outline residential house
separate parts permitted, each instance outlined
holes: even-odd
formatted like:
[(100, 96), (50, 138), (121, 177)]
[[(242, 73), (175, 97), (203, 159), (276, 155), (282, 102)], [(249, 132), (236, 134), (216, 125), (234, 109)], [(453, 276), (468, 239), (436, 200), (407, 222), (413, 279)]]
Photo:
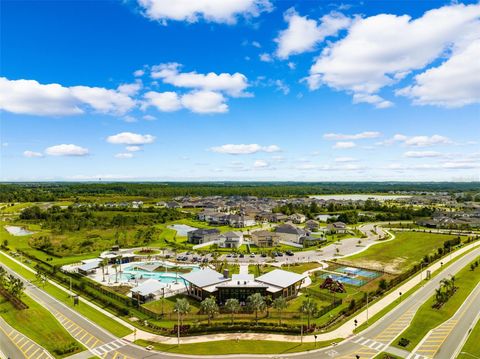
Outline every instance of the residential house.
[(280, 238), (278, 234), (277, 233), (264, 230), (262, 230), (258, 231), (252, 232), (251, 237), (251, 242), (258, 247), (264, 248), (267, 247), (273, 247), (277, 245), (278, 245)]
[(229, 248), (239, 248), (243, 243), (243, 238), (244, 240), (243, 234), (242, 232), (234, 231), (230, 231), (220, 235), (218, 238), (221, 243), (220, 247)]
[(218, 239), (220, 232), (218, 229), (196, 229), (198, 230), (189, 231), (187, 235), (188, 235), (188, 243), (191, 243), (196, 245), (205, 243), (213, 241)]
[(300, 243), (300, 239), (306, 235), (306, 231), (300, 228), (294, 226), (290, 224), (284, 224), (280, 225), (275, 228), (275, 233), (280, 236), (280, 240), (288, 242)]
[(327, 230), (331, 233), (342, 234), (347, 233), (347, 226), (345, 223), (341, 222), (335, 222), (327, 225)]
[(293, 223), (298, 224), (304, 223), (306, 220), (306, 216), (302, 214), (298, 213), (294, 213), (296, 214), (292, 214), (289, 218)]

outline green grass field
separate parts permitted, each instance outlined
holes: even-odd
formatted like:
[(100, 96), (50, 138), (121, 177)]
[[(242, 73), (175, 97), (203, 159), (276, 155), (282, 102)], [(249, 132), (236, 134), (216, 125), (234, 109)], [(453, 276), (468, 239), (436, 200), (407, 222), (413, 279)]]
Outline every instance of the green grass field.
[(463, 347), (457, 359), (465, 359), (472, 358), (472, 355), (479, 356), (480, 356), (480, 322), (479, 320), (471, 333), (467, 341)]
[[(418, 310), (410, 325), (399, 337), (410, 339), (410, 344), (404, 349), (412, 350), (429, 331), (450, 318), (459, 308), (465, 301), (468, 296), (480, 281), (480, 268), (473, 271), (470, 270), (470, 264), (455, 275), (455, 286), (459, 288), (448, 301), (439, 309), (431, 308), (435, 301), (434, 295), (427, 300)], [(394, 341), (393, 345), (402, 348)]]
[(398, 232), (395, 239), (390, 241), (373, 245), (366, 250), (362, 252), (342, 259), (341, 262), (370, 268), (396, 272), (401, 272), (407, 269), (415, 263), (421, 261), (424, 256), (433, 252), (438, 248), (443, 246), (444, 241), (457, 237), (452, 235), (417, 232)]
[[(15, 309), (9, 301), (0, 296), (0, 316), (13, 327), (46, 349), (52, 354), (59, 358), (65, 357), (84, 350), (83, 346), (74, 339), (61, 325), (51, 313), (36, 302), (27, 295), (23, 295), (22, 301), (30, 307), (28, 309), (20, 310)], [(56, 351), (68, 346), (74, 346), (75, 350), (67, 354), (59, 355)]]
[[(122, 325), (113, 319), (84, 303), (81, 303), (77, 306), (73, 306), (73, 302), (71, 298), (69, 298), (67, 293), (52, 284), (46, 284), (42, 289), (55, 298), (89, 319), (93, 321), (116, 336), (122, 337), (131, 333), (130, 329)], [(10, 259), (0, 252), (0, 263), (10, 268), (25, 278), (35, 283), (36, 279), (35, 274), (26, 269)]]
[(293, 353), (317, 349), (328, 346), (332, 342), (337, 342), (342, 340), (340, 339), (327, 342), (317, 342), (315, 347), (315, 343), (306, 343), (302, 344), (293, 342), (265, 341), (247, 340), (227, 340), (190, 344), (176, 345), (156, 343), (138, 339), (135, 343), (144, 346), (151, 345), (157, 350), (171, 353), (197, 355), (217, 355), (240, 354), (282, 354)]

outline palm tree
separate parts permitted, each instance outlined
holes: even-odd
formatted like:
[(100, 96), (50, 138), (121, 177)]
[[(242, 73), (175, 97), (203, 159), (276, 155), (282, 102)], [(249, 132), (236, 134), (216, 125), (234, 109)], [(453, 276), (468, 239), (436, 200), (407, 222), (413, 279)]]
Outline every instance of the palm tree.
[(234, 322), (234, 316), (240, 309), (240, 304), (238, 300), (234, 298), (229, 298), (225, 303), (225, 307), (231, 314), (231, 323), (233, 326)]
[(208, 318), (208, 325), (212, 324), (211, 323), (211, 318), (212, 320), (217, 313), (218, 315), (219, 309), (215, 297), (211, 296), (202, 301), (201, 304), (201, 309), (203, 313), (207, 314)]
[(316, 314), (317, 310), (317, 303), (313, 302), (309, 297), (302, 302), (302, 307), (301, 305), (300, 310), (301, 312), (306, 314), (307, 316), (307, 328), (310, 329), (310, 318)]
[(99, 266), (101, 267), (102, 273), (103, 278), (102, 281), (105, 282), (105, 267), (106, 267), (108, 263), (107, 259), (104, 259), (100, 261)]
[(450, 281), (451, 285), (451, 289), (452, 295), (455, 290), (455, 283), (456, 277), (453, 275), (451, 275)]
[(190, 311), (190, 304), (187, 299), (183, 298), (178, 298), (174, 306), (174, 310), (180, 317), (180, 322), (182, 326), (183, 324), (183, 316), (189, 313)]
[(118, 266), (115, 262), (112, 266), (114, 268), (115, 272), (115, 283), (118, 283)]
[(266, 305), (265, 301), (263, 297), (260, 293), (254, 293), (247, 298), (247, 304), (250, 309), (255, 312), (255, 320), (258, 325), (258, 312), (262, 312), (266, 309)]
[(277, 311), (279, 315), (279, 325), (281, 325), (282, 318), (282, 314), (283, 312), (288, 306), (286, 299), (283, 297), (279, 297), (274, 300), (273, 299), (272, 305), (275, 310), (277, 310)]

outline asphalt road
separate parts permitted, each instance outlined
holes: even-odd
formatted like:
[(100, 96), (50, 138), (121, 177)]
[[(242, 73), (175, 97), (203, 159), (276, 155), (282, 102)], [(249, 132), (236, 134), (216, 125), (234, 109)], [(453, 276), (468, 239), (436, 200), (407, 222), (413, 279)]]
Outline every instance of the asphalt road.
[[(480, 248), (477, 248), (452, 264), (428, 282), (411, 296), (403, 301), (389, 313), (369, 328), (358, 335), (350, 338), (333, 347), (303, 353), (279, 355), (236, 355), (228, 357), (257, 358), (280, 358), (294, 355), (298, 358), (306, 359), (321, 358), (355, 358), (355, 355), (360, 355), (360, 358), (370, 358), (382, 351), (390, 351), (405, 357), (409, 354), (389, 346), (394, 338), (407, 327), (416, 310), (433, 294), (441, 279), (451, 274), (455, 274), (480, 254)], [(153, 358), (189, 357), (193, 356), (151, 352), (120, 339), (114, 336), (47, 294), (43, 290), (24, 280), (27, 284), (26, 293), (31, 296), (55, 315), (68, 331), (94, 354), (100, 355), (105, 358), (113, 358), (117, 359), (128, 358)], [(455, 336), (462, 336), (468, 329), (468, 323), (452, 330)], [(479, 303), (478, 299), (475, 304), (469, 307), (468, 312), (478, 310)], [(205, 358), (217, 358), (222, 356), (201, 356)], [(13, 356), (13, 358), (22, 358), (25, 356)], [(7, 268), (9, 272), (17, 274)]]

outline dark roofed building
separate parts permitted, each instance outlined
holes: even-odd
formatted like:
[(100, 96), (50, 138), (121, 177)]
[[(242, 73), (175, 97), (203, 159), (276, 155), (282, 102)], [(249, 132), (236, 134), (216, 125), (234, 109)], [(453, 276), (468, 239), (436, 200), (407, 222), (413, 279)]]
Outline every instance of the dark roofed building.
[(221, 232), (217, 229), (196, 229), (198, 230), (190, 231), (188, 233), (188, 242), (194, 244), (201, 244), (213, 241), (217, 239), (220, 233)]

